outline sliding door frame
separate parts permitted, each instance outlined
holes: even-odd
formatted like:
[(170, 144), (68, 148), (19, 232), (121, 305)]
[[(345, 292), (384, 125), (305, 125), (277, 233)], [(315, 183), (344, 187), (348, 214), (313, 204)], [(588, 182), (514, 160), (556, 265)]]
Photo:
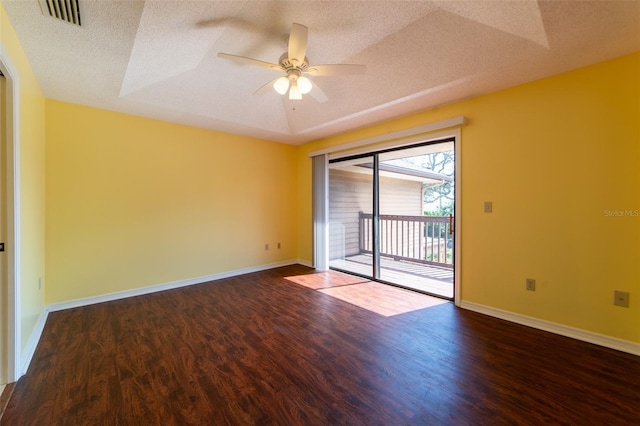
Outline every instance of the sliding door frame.
[[(462, 198), (461, 187), (462, 183), (461, 128), (468, 122), (465, 116), (459, 116), (448, 119), (374, 137), (316, 151), (310, 152), (308, 157), (315, 157), (320, 155), (327, 156), (328, 160), (334, 160), (377, 152), (407, 147), (418, 144), (438, 141), (453, 138), (455, 153), (455, 188), (454, 233), (454, 296), (453, 300), (456, 306), (461, 306), (461, 288), (462, 284), (461, 263), (462, 256), (461, 233), (462, 228), (461, 224)], [(315, 258), (322, 257), (328, 266), (328, 244), (324, 244), (324, 252), (318, 253), (318, 243), (322, 244), (329, 235), (320, 236), (314, 235), (314, 242)], [(314, 197), (319, 196), (324, 198), (328, 204), (328, 181), (322, 187), (313, 187)], [(328, 215), (322, 229), (328, 230)], [(318, 218), (314, 211), (314, 223)], [(329, 161), (325, 162), (327, 169)]]
[(380, 280), (381, 273), (380, 256), (380, 188), (379, 165), (379, 157), (378, 153), (373, 153), (373, 176), (372, 207), (373, 218), (372, 222), (373, 250), (373, 267), (372, 276), (374, 280)]

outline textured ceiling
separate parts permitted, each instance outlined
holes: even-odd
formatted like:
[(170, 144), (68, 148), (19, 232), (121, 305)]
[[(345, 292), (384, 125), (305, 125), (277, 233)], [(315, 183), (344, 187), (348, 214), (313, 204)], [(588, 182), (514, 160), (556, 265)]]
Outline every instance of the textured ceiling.
[[(38, 0), (2, 0), (45, 94), (49, 98), (292, 144), (300, 143), (552, 75), (640, 50), (640, 1), (187, 1), (81, 1), (82, 27), (72, 25), (43, 14)], [(365, 76), (311, 77), (330, 99), (320, 104), (307, 94), (301, 101), (291, 101), (271, 90), (256, 96), (252, 94), (280, 72), (217, 58), (219, 51), (275, 63), (287, 49), (288, 33), (294, 21), (309, 27), (308, 58), (312, 64), (354, 63), (368, 66)]]

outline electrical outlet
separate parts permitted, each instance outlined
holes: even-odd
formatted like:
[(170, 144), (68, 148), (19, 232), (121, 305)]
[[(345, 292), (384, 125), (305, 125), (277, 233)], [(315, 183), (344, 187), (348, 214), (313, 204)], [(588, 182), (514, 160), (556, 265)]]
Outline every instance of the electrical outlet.
[(265, 243), (265, 251), (268, 251), (269, 249), (269, 244), (267, 243)]
[(536, 283), (535, 279), (527, 278), (526, 281), (526, 290), (531, 291), (536, 291)]
[(485, 201), (484, 204), (484, 212), (487, 213), (491, 213), (492, 211), (492, 202), (488, 201)]
[(624, 307), (629, 307), (629, 296), (630, 296), (629, 292), (618, 291), (614, 291), (614, 305)]

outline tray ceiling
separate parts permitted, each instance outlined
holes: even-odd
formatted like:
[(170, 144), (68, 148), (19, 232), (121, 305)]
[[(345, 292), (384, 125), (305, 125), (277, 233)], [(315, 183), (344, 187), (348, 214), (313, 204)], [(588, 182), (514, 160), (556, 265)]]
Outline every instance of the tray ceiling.
[[(293, 144), (301, 143), (545, 77), (640, 50), (640, 1), (239, 1), (80, 1), (81, 25), (72, 25), (43, 13), (44, 0), (2, 0), (44, 93), (49, 98), (184, 124)], [(275, 63), (287, 49), (287, 35), (294, 21), (309, 27), (308, 58), (313, 64), (350, 63), (367, 65), (365, 76), (311, 77), (330, 99), (320, 104), (307, 94), (301, 101), (291, 101), (272, 90), (254, 96), (256, 90), (279, 75), (277, 71), (238, 63), (216, 57), (219, 51)]]

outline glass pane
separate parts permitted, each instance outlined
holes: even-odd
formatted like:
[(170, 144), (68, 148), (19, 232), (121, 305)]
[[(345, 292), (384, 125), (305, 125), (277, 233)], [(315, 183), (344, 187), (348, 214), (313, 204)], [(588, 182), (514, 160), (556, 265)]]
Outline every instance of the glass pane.
[(369, 156), (353, 160), (347, 160), (329, 164), (329, 267), (339, 269), (369, 277), (373, 277), (372, 260), (372, 246), (373, 238), (372, 233), (373, 177), (372, 171), (373, 157)]
[(450, 231), (450, 222), (454, 213), (455, 187), (455, 159), (453, 141), (427, 145), (379, 154), (380, 184), (380, 280), (451, 298), (453, 297), (453, 235)]

